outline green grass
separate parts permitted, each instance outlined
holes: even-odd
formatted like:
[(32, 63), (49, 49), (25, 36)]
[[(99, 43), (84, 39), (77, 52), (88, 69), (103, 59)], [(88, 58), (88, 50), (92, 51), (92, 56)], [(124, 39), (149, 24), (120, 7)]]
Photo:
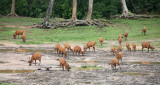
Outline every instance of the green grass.
[(137, 77), (137, 75), (146, 76), (150, 74), (146, 73), (139, 73), (131, 72), (127, 72), (125, 73), (116, 73), (119, 75), (128, 75), (132, 76), (136, 75)]
[(20, 28), (0, 28), (0, 30), (3, 30), (1, 31), (0, 32), (0, 40), (2, 40), (13, 41), (13, 35), (16, 29), (17, 30)]
[[(119, 28), (124, 31), (121, 32), (125, 33), (123, 32), (128, 32), (129, 34), (128, 38), (129, 37), (130, 39), (128, 40), (136, 40), (134, 41), (140, 40), (151, 39), (156, 38), (160, 38), (159, 33), (160, 35), (160, 31), (159, 27), (160, 29), (160, 24), (157, 23), (160, 23), (160, 18), (156, 19), (158, 20), (150, 19), (146, 19), (140, 18), (142, 19), (134, 20), (126, 20), (122, 19), (114, 20), (111, 21), (115, 22), (118, 27)], [(142, 36), (142, 32), (141, 31), (144, 26), (147, 28), (147, 34), (146, 36)]]
[(6, 23), (1, 25), (11, 25), (9, 24), (14, 25), (20, 25), (24, 26), (29, 25), (33, 25), (35, 23), (42, 23), (43, 19), (42, 18), (38, 18), (24, 17), (2, 17), (1, 19), (0, 17), (0, 22)]
[(114, 46), (115, 49), (117, 49), (117, 46)]
[(81, 68), (87, 68), (89, 66), (83, 65), (85, 66), (81, 66)]
[(105, 69), (103, 67), (93, 66), (88, 66), (84, 65), (80, 67), (82, 68), (86, 68), (97, 69)]
[(80, 67), (72, 67), (72, 69), (81, 70), (100, 70), (104, 69), (104, 67), (94, 66), (90, 66), (84, 65)]
[(104, 67), (94, 66), (90, 66), (84, 65), (80, 67), (72, 67), (72, 69), (79, 70), (100, 70), (104, 69)]
[(160, 48), (160, 41), (155, 41), (154, 44), (155, 42), (155, 47), (156, 47)]
[[(52, 29), (29, 29), (29, 32), (31, 33), (25, 33), (26, 35), (26, 43), (22, 43), (22, 39), (13, 39), (13, 34), (17, 29), (21, 29), (19, 28), (0, 28), (0, 30), (8, 30), (6, 31), (0, 31), (0, 40), (3, 40), (12, 42), (16, 42), (17, 44), (40, 44), (57, 42), (65, 42), (69, 41), (85, 43), (89, 41), (97, 41), (95, 42), (99, 44), (99, 38), (101, 37), (105, 40), (117, 40), (119, 34), (123, 34), (126, 32), (130, 33), (129, 34), (128, 37), (128, 41), (132, 41), (136, 43), (138, 42), (139, 43), (146, 40), (151, 40), (155, 39), (160, 38), (160, 18), (156, 19), (158, 20), (150, 19), (139, 19), (135, 20), (119, 19), (114, 19), (110, 21), (113, 22), (113, 26), (109, 27), (106, 27), (101, 29), (96, 26), (83, 26), (71, 27)], [(8, 23), (14, 23), (19, 24), (17, 23), (22, 23), (22, 25), (31, 25), (34, 23), (41, 23), (42, 21), (42, 19), (38, 18), (31, 18), (25, 17), (15, 18), (11, 18), (7, 19), (5, 16), (5, 18), (1, 18), (0, 21), (2, 21)], [(145, 36), (142, 35), (141, 31), (144, 26), (147, 28), (147, 35)], [(160, 43), (156, 43), (156, 45), (160, 45)], [(105, 46), (99, 46), (99, 47), (103, 48)], [(63, 20), (61, 19), (55, 19), (58, 20)], [(107, 45), (109, 43), (108, 41)]]
[(96, 47), (101, 48), (106, 48), (106, 47), (103, 43), (102, 47), (99, 43), (95, 45)]
[(0, 81), (0, 85), (20, 85), (18, 84), (14, 84), (2, 83)]

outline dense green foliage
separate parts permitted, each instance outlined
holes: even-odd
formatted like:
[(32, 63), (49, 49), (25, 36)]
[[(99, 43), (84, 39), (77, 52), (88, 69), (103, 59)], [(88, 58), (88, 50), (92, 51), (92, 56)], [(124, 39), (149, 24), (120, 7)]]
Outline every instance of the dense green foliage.
[[(14, 0), (16, 1), (15, 6), (16, 6), (16, 10), (15, 10), (17, 14), (21, 16), (36, 17), (44, 17), (46, 13), (47, 8), (49, 3), (49, 0)], [(93, 9), (93, 18), (102, 18), (110, 16), (116, 14), (120, 14), (121, 12), (121, 5), (120, 0), (94, 0)], [(52, 17), (54, 17), (67, 18), (65, 19), (71, 18), (72, 14), (72, 1), (74, 0), (55, 0), (52, 13)], [(160, 0), (132, 0), (134, 5), (136, 9), (136, 13), (147, 13), (145, 12), (154, 13), (160, 13)], [(77, 11), (77, 15), (78, 19), (83, 19), (86, 17), (88, 9), (88, 0), (77, 0), (77, 6), (78, 4)], [(0, 14), (2, 15), (6, 15), (10, 13), (11, 6), (12, 0), (0, 0)], [(134, 13), (133, 8), (129, 2), (129, 0), (126, 0), (127, 5), (129, 10)]]

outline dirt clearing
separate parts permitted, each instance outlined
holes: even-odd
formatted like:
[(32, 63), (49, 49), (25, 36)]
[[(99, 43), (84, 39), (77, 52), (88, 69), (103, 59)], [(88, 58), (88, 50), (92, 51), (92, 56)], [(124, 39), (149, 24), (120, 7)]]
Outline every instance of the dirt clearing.
[[(140, 51), (135, 51), (137, 52), (123, 50), (124, 56), (121, 65), (122, 70), (121, 68), (120, 70), (118, 65), (116, 70), (112, 70), (109, 64), (110, 60), (116, 56), (109, 51), (111, 50), (100, 50), (100, 48), (97, 49), (95, 53), (91, 51), (87, 51), (84, 56), (79, 55), (75, 56), (70, 52), (67, 56), (67, 61), (71, 67), (71, 71), (64, 71), (60, 68), (58, 59), (61, 57), (54, 53), (55, 52), (51, 46), (49, 47), (25, 47), (21, 48), (13, 47), (1, 46), (0, 51), (0, 75), (1, 77), (0, 82), (7, 83), (14, 83), (22, 85), (76, 85), (104, 85), (121, 84), (125, 85), (132, 84), (160, 84), (160, 58), (159, 60), (160, 51), (150, 51), (148, 54), (147, 51), (142, 52)], [(40, 66), (35, 66), (34, 63), (30, 67), (28, 63), (29, 59), (29, 58), (35, 51), (43, 53), (42, 54), (42, 61)], [(51, 67), (48, 72), (47, 70), (46, 72), (46, 67)]]

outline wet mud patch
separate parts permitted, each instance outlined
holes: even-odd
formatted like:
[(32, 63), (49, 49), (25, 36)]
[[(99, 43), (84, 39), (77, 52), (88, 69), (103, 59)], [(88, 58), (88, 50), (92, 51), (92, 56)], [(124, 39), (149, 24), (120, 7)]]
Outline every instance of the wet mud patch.
[(0, 44), (0, 46), (6, 46), (4, 44)]
[(140, 62), (131, 62), (129, 63), (136, 64), (160, 64), (160, 62), (153, 62), (147, 61), (144, 61)]
[(77, 61), (77, 63), (96, 63), (98, 61)]
[(85, 80), (86, 82), (86, 78), (88, 80), (93, 80), (94, 81), (95, 80), (99, 80), (104, 78), (106, 77), (101, 74), (103, 73), (99, 73), (98, 75), (98, 70), (94, 70), (90, 71), (82, 70), (83, 71), (79, 71), (75, 72), (74, 78), (82, 80)]
[[(28, 68), (34, 70), (36, 70), (35, 72), (30, 72), (14, 74), (17, 78), (18, 76), (20, 78), (16, 80), (12, 80), (15, 78), (4, 77), (9, 79), (4, 80), (0, 79), (0, 82), (8, 82), (17, 83), (21, 85), (25, 84), (26, 85), (39, 85), (37, 84), (44, 85), (48, 84), (53, 85), (83, 85), (87, 84), (94, 85), (108, 85), (106, 84), (113, 85), (120, 84), (125, 85), (129, 85), (142, 84), (146, 85), (149, 81), (149, 84), (157, 84), (154, 82), (160, 83), (159, 79), (160, 75), (159, 69), (160, 67), (159, 62), (160, 52), (153, 52), (155, 53), (149, 52), (150, 53), (136, 51), (136, 52), (130, 51), (132, 52), (124, 51), (123, 50), (124, 56), (121, 64), (120, 62), (121, 68), (120, 70), (118, 66), (116, 71), (112, 70), (111, 66), (107, 64), (112, 60), (110, 59), (112, 59), (116, 57), (114, 54), (109, 51), (96, 50), (96, 52), (88, 51), (86, 52), (85, 56), (79, 56), (67, 55), (66, 61), (71, 67), (70, 71), (64, 70), (63, 72), (62, 69), (59, 65), (59, 58), (63, 56), (59, 56), (53, 52), (54, 48), (42, 48), (38, 49), (38, 47), (36, 48), (31, 48), (37, 50), (47, 50), (47, 52), (45, 51), (39, 51), (42, 53), (47, 53), (42, 55), (42, 62), (41, 66), (36, 66), (34, 65), (29, 67), (27, 62), (20, 62), (30, 57), (32, 52), (24, 50), (24, 48), (19, 48), (20, 49), (15, 50), (15, 48), (13, 52), (6, 51), (8, 52), (0, 52), (0, 56), (2, 54), (0, 57), (1, 61), (2, 61), (8, 58), (11, 59), (16, 60), (14, 64), (14, 65), (11, 63), (5, 65), (11, 66), (11, 64), (13, 65), (12, 68), (14, 69), (18, 67), (16, 66), (22, 66), (17, 69), (24, 69)], [(45, 68), (44, 67), (48, 66), (46, 67), (51, 66), (52, 68), (48, 71), (47, 72)], [(26, 57), (21, 57), (17, 57), (22, 55), (25, 56), (28, 56)], [(40, 70), (36, 69), (41, 68), (43, 67), (44, 69)], [(135, 61), (139, 63), (132, 63), (130, 62), (135, 62)], [(4, 68), (3, 64), (0, 66)], [(17, 64), (17, 58), (20, 63), (18, 62)], [(6, 74), (1, 72), (1, 76), (2, 74)], [(152, 78), (153, 80), (148, 80)], [(25, 48), (26, 49), (31, 49), (29, 48)], [(7, 69), (11, 68), (9, 67), (10, 68), (5, 68)], [(6, 73), (7, 74), (7, 75), (10, 73)], [(49, 52), (52, 51), (52, 53)]]
[(99, 70), (106, 69), (104, 67), (96, 66), (89, 66), (83, 65), (85, 66), (77, 67), (72, 67), (73, 70)]
[(55, 52), (53, 50), (41, 49), (24, 49), (26, 48), (22, 49), (18, 48), (19, 49), (0, 49), (0, 52), (11, 52), (9, 51), (16, 52), (37, 52), (44, 53)]
[(150, 74), (146, 73), (142, 73), (130, 72), (126, 72), (124, 73), (117, 73), (117, 75), (131, 75), (129, 76), (135, 75), (146, 76)]
[(36, 72), (33, 70), (0, 70), (0, 73), (21, 73), (32, 72)]
[(4, 64), (6, 62), (0, 61), (0, 64)]

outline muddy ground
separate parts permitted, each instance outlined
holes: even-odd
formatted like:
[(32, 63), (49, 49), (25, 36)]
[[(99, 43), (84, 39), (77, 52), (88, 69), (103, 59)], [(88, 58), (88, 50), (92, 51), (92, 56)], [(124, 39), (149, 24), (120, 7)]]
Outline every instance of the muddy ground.
[[(97, 48), (95, 53), (91, 50), (92, 51), (87, 51), (84, 56), (79, 55), (77, 56), (73, 56), (72, 53), (68, 53), (67, 57), (67, 61), (71, 67), (72, 69), (69, 71), (64, 71), (60, 68), (58, 59), (61, 57), (57, 55), (53, 49), (53, 45), (48, 46), (34, 47), (10, 46), (1, 45), (0, 48), (0, 82), (5, 83), (11, 83), (23, 85), (113, 85), (120, 85), (118, 84), (127, 85), (137, 85), (141, 84), (146, 85), (152, 85), (150, 84), (159, 85), (160, 83), (160, 51), (158, 50), (147, 53), (146, 49), (144, 52), (139, 51), (133, 52), (135, 51), (128, 51), (125, 49), (123, 49), (124, 56), (122, 61), (120, 64), (122, 69), (120, 69), (118, 65), (116, 70), (113, 70), (108, 63), (109, 63), (111, 59), (115, 57), (110, 51), (102, 48)], [(40, 66), (32, 64), (32, 66), (29, 66), (28, 62), (29, 58), (35, 52), (41, 52), (42, 54), (42, 62)], [(93, 66), (98, 67), (96, 68), (81, 68), (81, 66)], [(45, 67), (52, 67), (48, 72), (45, 68)], [(102, 68), (100, 69), (96, 69), (98, 68)]]

